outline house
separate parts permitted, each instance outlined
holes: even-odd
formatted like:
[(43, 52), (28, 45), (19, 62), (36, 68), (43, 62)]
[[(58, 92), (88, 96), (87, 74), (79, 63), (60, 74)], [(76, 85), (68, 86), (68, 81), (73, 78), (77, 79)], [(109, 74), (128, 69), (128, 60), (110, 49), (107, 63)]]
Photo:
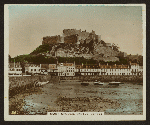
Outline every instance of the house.
[(58, 75), (59, 76), (75, 76), (75, 64), (73, 63), (59, 63), (57, 66), (58, 71), (57, 69)]
[(40, 74), (44, 75), (48, 75), (49, 68), (49, 64), (40, 64), (41, 69), (40, 70)]
[(14, 75), (16, 75), (21, 76), (22, 74), (22, 68), (20, 64), (21, 63), (17, 63), (13, 62), (15, 63), (9, 63), (9, 64), (8, 68), (9, 66), (8, 71), (9, 76)]
[(25, 73), (28, 74), (28, 73), (33, 74), (40, 74), (41, 70), (40, 72), (41, 66), (37, 64), (25, 64)]
[(83, 75), (99, 75), (99, 70), (98, 72), (99, 66), (99, 65), (90, 64), (92, 65), (89, 64), (87, 65), (88, 64), (84, 65), (82, 63), (82, 68), (79, 69), (80, 74)]
[(48, 73), (52, 76), (57, 76), (58, 74), (57, 64), (49, 64), (49, 68)]

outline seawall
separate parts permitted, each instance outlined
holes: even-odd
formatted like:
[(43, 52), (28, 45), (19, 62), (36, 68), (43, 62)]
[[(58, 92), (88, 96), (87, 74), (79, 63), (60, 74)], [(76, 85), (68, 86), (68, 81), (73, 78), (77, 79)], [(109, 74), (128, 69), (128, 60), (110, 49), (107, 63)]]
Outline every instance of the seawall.
[(125, 75), (121, 76), (117, 75), (113, 75), (109, 76), (105, 75), (100, 75), (102, 76), (82, 76), (68, 77), (60, 77), (61, 80), (77, 80), (90, 81), (99, 80), (103, 82), (117, 81), (116, 82), (118, 81), (121, 82), (141, 82), (139, 83), (143, 82), (143, 76), (129, 76)]
[(25, 91), (30, 89), (34, 87), (35, 87), (37, 82), (46, 82), (51, 80), (51, 76), (47, 75), (49, 76), (21, 76), (13, 77), (9, 77), (9, 95), (12, 96)]

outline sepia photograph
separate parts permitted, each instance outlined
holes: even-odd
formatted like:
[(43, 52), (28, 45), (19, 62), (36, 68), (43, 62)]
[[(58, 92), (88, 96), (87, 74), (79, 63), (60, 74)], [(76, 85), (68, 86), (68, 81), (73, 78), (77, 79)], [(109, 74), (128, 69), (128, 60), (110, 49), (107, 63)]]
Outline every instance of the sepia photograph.
[(4, 62), (4, 117), (5, 121), (21, 121), (23, 120), (30, 121), (97, 121), (142, 120), (146, 120), (146, 4), (4, 4)]

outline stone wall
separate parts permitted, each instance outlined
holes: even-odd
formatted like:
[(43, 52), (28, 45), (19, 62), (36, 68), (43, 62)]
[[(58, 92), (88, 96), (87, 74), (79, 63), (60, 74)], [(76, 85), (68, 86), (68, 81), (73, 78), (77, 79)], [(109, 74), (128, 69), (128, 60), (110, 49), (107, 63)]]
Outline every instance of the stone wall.
[(53, 36), (43, 37), (42, 45), (47, 44), (55, 44), (60, 42), (61, 40), (61, 39), (60, 35), (56, 36)]
[(83, 31), (79, 34), (78, 35), (78, 41), (87, 39), (89, 35), (89, 32)]
[(103, 82), (117, 81), (116, 82), (118, 81), (119, 82), (135, 82), (142, 83), (143, 81), (143, 77), (141, 76), (131, 76), (127, 75), (121, 76), (115, 75), (117, 76), (113, 75), (109, 76), (105, 75), (98, 76), (94, 75), (96, 76), (82, 76), (68, 77), (60, 77), (61, 80), (79, 80), (83, 81), (81, 80), (86, 81), (90, 81), (99, 80)]
[(81, 28), (80, 30), (72, 29), (64, 29), (63, 31), (63, 35), (66, 36), (74, 35), (82, 33), (81, 32)]
[(13, 77), (9, 77), (9, 89), (13, 88), (18, 87), (24, 86), (30, 84), (34, 84), (36, 82), (43, 82), (50, 81), (51, 80), (51, 76), (47, 75), (43, 76), (45, 75), (41, 76), (21, 76)]
[(77, 35), (70, 35), (72, 36), (68, 36), (64, 37), (64, 43), (70, 43), (74, 44), (77, 43)]

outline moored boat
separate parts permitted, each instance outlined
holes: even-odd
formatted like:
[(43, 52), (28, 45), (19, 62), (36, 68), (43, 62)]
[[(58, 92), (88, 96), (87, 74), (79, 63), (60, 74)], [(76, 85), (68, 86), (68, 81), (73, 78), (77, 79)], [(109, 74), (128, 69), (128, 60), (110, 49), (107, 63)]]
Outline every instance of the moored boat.
[(88, 86), (90, 84), (88, 83), (81, 83), (81, 85)]
[(99, 81), (98, 83), (97, 79), (94, 83), (94, 85), (102, 85), (105, 84)]
[(109, 85), (114, 85), (125, 84), (123, 82), (109, 82)]

